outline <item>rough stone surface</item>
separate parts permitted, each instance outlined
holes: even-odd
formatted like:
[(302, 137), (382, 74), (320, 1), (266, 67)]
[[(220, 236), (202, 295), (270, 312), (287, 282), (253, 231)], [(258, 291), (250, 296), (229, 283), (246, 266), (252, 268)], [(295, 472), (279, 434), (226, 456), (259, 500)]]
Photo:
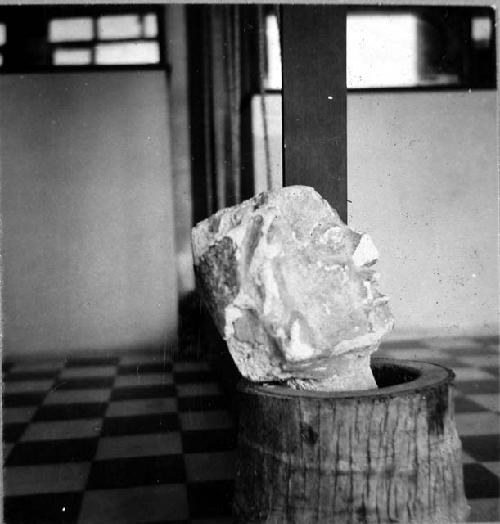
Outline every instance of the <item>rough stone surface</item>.
[(378, 348), (382, 336), (392, 329), (393, 320), (386, 297), (378, 291), (378, 276), (372, 267), (378, 256), (376, 249), (368, 235), (355, 232), (343, 223), (334, 209), (311, 188), (303, 186), (291, 186), (273, 192), (263, 193), (239, 205), (219, 211), (193, 228), (192, 241), (195, 269), (199, 290), (241, 374), (252, 381), (286, 381), (291, 387), (318, 390), (368, 389), (376, 386), (370, 367), (370, 354)]

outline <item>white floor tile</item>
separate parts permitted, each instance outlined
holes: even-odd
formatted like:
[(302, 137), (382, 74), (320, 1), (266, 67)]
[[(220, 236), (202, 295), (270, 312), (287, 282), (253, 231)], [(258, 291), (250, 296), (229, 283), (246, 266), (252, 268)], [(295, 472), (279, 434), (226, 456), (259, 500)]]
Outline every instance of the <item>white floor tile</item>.
[(476, 413), (459, 413), (455, 415), (455, 418), (458, 432), (460, 436), (479, 435), (487, 435), (496, 433), (500, 431), (500, 418), (498, 414), (489, 412), (478, 412)]
[(60, 373), (60, 378), (73, 378), (96, 377), (107, 377), (115, 375), (117, 367), (113, 366), (83, 366), (81, 367), (72, 367), (66, 368)]
[(500, 395), (492, 393), (494, 394), (478, 394), (468, 395), (468, 398), (478, 404), (491, 411), (499, 413), (500, 411)]
[(427, 347), (431, 348), (454, 349), (463, 349), (470, 348), (473, 350), (481, 347), (483, 345), (472, 338), (466, 337), (434, 337), (432, 338), (426, 338), (421, 340)]
[(475, 356), (474, 355), (466, 356), (461, 356), (457, 358), (457, 361), (470, 366), (478, 367), (489, 366), (496, 366), (498, 367), (500, 363), (500, 358), (496, 355), (485, 355), (483, 354)]
[(5, 469), (5, 491), (8, 496), (63, 492), (79, 491), (84, 489), (90, 469), (90, 462), (84, 462), (82, 463), (63, 463), (46, 465), (26, 466), (12, 466)]
[(217, 395), (222, 393), (220, 388), (217, 383), (211, 382), (205, 383), (195, 383), (181, 384), (177, 385), (177, 395), (180, 397), (189, 397), (196, 396), (213, 395)]
[[(494, 461), (496, 462), (482, 462), (481, 464), (484, 466), (488, 469), (498, 477), (500, 478), (500, 462)], [(500, 499), (500, 495), (499, 493), (499, 497)]]
[(102, 419), (74, 419), (76, 420), (60, 421), (34, 422), (27, 427), (21, 438), (22, 441), (44, 441), (64, 439), (71, 439), (93, 437), (99, 436), (102, 425)]
[(109, 399), (111, 391), (108, 389), (97, 389), (93, 390), (62, 390), (51, 391), (44, 400), (43, 404), (57, 404), (80, 403), (92, 403), (107, 402)]
[(492, 374), (474, 367), (457, 367), (453, 369), (457, 381), (480, 380), (494, 380), (496, 377)]
[(174, 383), (172, 373), (166, 373), (153, 373), (122, 375), (116, 377), (114, 387), (133, 387), (138, 386), (161, 385), (170, 385)]
[(49, 371), (56, 371), (64, 366), (66, 360), (62, 359), (45, 359), (42, 361), (31, 361), (21, 362), (16, 364), (12, 367), (11, 372), (26, 372)]
[(170, 412), (175, 412), (177, 409), (177, 400), (174, 398), (155, 398), (153, 399), (146, 399), (128, 400), (114, 401), (109, 404), (106, 415), (108, 417), (117, 417), (152, 414), (156, 414)]
[[(467, 503), (471, 506), (471, 512), (468, 519), (468, 523), (483, 523), (498, 524), (500, 516), (500, 502), (498, 498), (486, 498), (482, 499), (468, 499)], [(496, 515), (496, 517), (492, 517), (492, 515)]]
[(195, 430), (216, 429), (229, 428), (233, 427), (233, 423), (229, 414), (227, 411), (202, 411), (196, 412), (187, 412), (179, 413), (179, 417), (181, 424), (182, 430)]
[(10, 452), (14, 446), (14, 444), (11, 444), (3, 443), (2, 452), (2, 459), (4, 463), (7, 460), (10, 453)]
[(4, 382), (4, 393), (9, 394), (23, 393), (36, 392), (44, 392), (49, 390), (54, 382), (53, 380), (28, 380), (24, 381), (20, 381)]
[(171, 454), (182, 454), (182, 445), (180, 433), (176, 432), (166, 432), (168, 433), (154, 434), (128, 435), (111, 437), (104, 437), (99, 440), (96, 456), (96, 460), (101, 460), (115, 458), (155, 456), (159, 456)]
[(3, 409), (3, 424), (16, 423), (22, 423), (29, 422), (33, 416), (37, 408), (36, 406), (30, 406), (26, 407), (6, 408)]

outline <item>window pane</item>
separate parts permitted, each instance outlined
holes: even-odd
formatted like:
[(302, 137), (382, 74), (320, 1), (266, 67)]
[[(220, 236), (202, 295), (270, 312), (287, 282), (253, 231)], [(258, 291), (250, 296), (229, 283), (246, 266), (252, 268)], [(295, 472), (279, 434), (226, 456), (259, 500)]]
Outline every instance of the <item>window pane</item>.
[(152, 64), (159, 63), (159, 45), (155, 42), (139, 42), (135, 43), (97, 44), (96, 48), (96, 64), (105, 65), (136, 64)]
[(400, 87), (417, 85), (418, 81), (418, 59), (417, 36), (418, 20), (416, 16), (411, 14), (371, 14), (350, 14), (347, 18), (347, 88), (358, 88), (396, 86)]
[(114, 16), (103, 16), (98, 19), (98, 37), (102, 39), (131, 38), (137, 38), (141, 36), (141, 23), (138, 15), (118, 15)]
[(68, 18), (66, 19), (54, 19), (49, 22), (49, 42), (56, 42), (73, 41), (84, 40), (90, 40), (93, 36), (92, 18)]
[(91, 49), (70, 49), (56, 48), (53, 53), (53, 65), (86, 65), (91, 63)]
[(267, 54), (268, 64), (267, 78), (264, 86), (268, 89), (282, 89), (282, 75), (281, 60), (280, 39), (277, 19), (276, 15), (268, 15), (266, 19)]
[(158, 32), (157, 22), (157, 18), (155, 14), (148, 14), (143, 16), (144, 32), (144, 36), (153, 38), (157, 36)]
[(488, 47), (492, 34), (492, 23), (490, 18), (486, 16), (478, 16), (476, 17), (472, 17), (471, 22), (471, 35), (473, 43), (477, 47)]
[(5, 24), (0, 24), (0, 46), (4, 45), (6, 42), (6, 28)]

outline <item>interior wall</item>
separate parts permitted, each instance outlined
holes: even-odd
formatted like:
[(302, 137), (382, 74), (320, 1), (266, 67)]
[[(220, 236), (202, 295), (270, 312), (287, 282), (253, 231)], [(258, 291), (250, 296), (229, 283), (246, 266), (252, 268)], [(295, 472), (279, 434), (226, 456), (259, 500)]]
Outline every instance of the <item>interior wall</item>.
[(165, 74), (160, 71), (136, 72), (5, 75), (0, 76), (1, 111), (0, 126), (2, 182), (3, 240), (3, 342), (6, 353), (35, 353), (54, 351), (161, 346), (176, 340), (177, 302), (174, 245), (172, 187), (169, 151), (167, 91)]
[(498, 223), (497, 129), (496, 124), (497, 92), (490, 91), (469, 91), (350, 94), (348, 101), (348, 171), (349, 222), (352, 227), (370, 232), (380, 252), (381, 289), (390, 296), (396, 322), (395, 336), (409, 334), (453, 335), (462, 333), (489, 334), (498, 332), (498, 254), (497, 245)]
[[(393, 337), (498, 333), (498, 205), (497, 92), (492, 90), (482, 91), (427, 91), (348, 93), (347, 109), (348, 139), (348, 225), (372, 236), (381, 256), (377, 266), (381, 276), (381, 290), (390, 297), (396, 321)], [(269, 131), (272, 157), (273, 178), (281, 176), (281, 96), (268, 96)], [(262, 132), (257, 126), (254, 134), (256, 179), (265, 181), (266, 172)], [(254, 112), (257, 124), (262, 121), (257, 108)]]

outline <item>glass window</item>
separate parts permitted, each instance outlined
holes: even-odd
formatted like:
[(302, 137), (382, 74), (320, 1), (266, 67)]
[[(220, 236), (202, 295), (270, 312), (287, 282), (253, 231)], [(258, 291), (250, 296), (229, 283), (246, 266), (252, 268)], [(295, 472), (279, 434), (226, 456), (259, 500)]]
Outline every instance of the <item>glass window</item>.
[(158, 28), (157, 19), (156, 15), (150, 13), (143, 16), (144, 35), (145, 37), (152, 38), (157, 37), (158, 33)]
[(0, 24), (0, 46), (3, 46), (6, 42), (7, 37), (7, 33), (5, 24)]
[(418, 43), (417, 38), (418, 18), (412, 14), (352, 14), (347, 17), (346, 32), (346, 79), (348, 88), (388, 87), (396, 85), (403, 87), (416, 85), (418, 81)]
[(473, 45), (477, 47), (488, 47), (492, 37), (493, 30), (493, 26), (491, 18), (484, 16), (477, 16), (471, 18), (471, 34)]
[(98, 38), (103, 40), (108, 39), (137, 38), (142, 37), (142, 25), (139, 15), (117, 15), (113, 16), (103, 16), (98, 18)]
[[(346, 87), (351, 89), (417, 88), (422, 87), (494, 88), (496, 84), (496, 74), (494, 10), (490, 8), (474, 7), (363, 8), (352, 7), (348, 11), (346, 19)], [(279, 33), (276, 13), (269, 13), (266, 18), (267, 61), (266, 90), (281, 90), (281, 57)]]
[[(159, 39), (163, 17), (159, 18), (163, 7), (154, 5), (95, 5), (82, 5), (18, 6), (0, 7), (0, 55), (3, 65), (1, 72), (13, 72), (50, 71), (54, 69), (71, 67), (93, 68), (139, 66), (149, 67), (160, 65), (164, 59)], [(8, 30), (16, 33), (15, 45), (5, 46)]]
[(94, 37), (93, 30), (93, 22), (91, 17), (82, 17), (80, 18), (74, 18), (54, 19), (49, 22), (49, 37), (48, 35), (49, 42), (62, 42), (86, 40), (90, 40)]
[(155, 64), (159, 62), (160, 58), (158, 42), (138, 42), (136, 43), (104, 43), (96, 45), (96, 64), (102, 65), (123, 64)]
[(53, 52), (53, 64), (58, 66), (77, 65), (87, 65), (92, 63), (92, 53), (90, 49), (74, 49), (56, 48)]
[(268, 89), (282, 89), (282, 74), (281, 61), (280, 38), (277, 17), (276, 15), (270, 15), (266, 17), (267, 60), (267, 76), (265, 80), (265, 87)]

